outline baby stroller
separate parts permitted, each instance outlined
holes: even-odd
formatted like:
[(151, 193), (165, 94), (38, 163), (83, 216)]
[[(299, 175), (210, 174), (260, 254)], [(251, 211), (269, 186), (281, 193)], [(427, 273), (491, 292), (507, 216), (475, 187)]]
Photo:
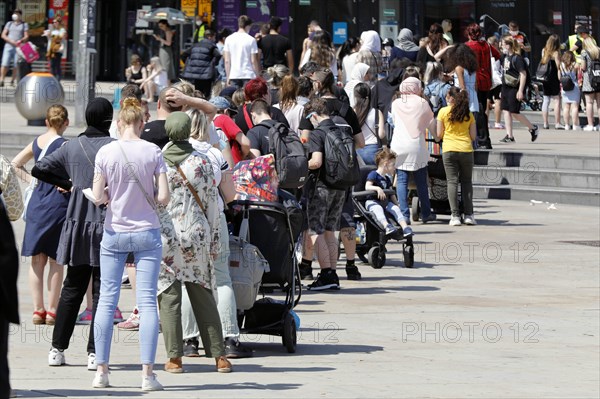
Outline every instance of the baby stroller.
[[(451, 215), (451, 210), (447, 192), (447, 181), (441, 153), (441, 142), (437, 142), (431, 138), (425, 139), (429, 143), (430, 157), (427, 168), (428, 174), (428, 191), (430, 200), (431, 210), (436, 214)], [(411, 216), (413, 221), (418, 221), (421, 213), (421, 205), (418, 197), (415, 191), (411, 190), (412, 197), (411, 208)], [(461, 213), (463, 213), (463, 204), (459, 193), (459, 208)]]
[[(386, 243), (391, 238), (399, 241), (403, 241), (403, 255), (405, 267), (412, 268), (414, 264), (414, 252), (413, 237), (411, 236), (404, 238), (402, 234), (402, 229), (398, 224), (394, 218), (388, 215), (388, 221), (393, 225), (398, 228), (397, 232), (392, 236), (386, 236), (385, 229), (379, 225), (374, 214), (366, 209), (366, 200), (377, 200), (377, 194), (373, 191), (365, 191), (365, 186), (367, 177), (370, 172), (376, 169), (374, 166), (363, 166), (360, 168), (361, 176), (361, 180), (354, 188), (352, 198), (355, 214), (354, 218), (357, 228), (357, 238), (356, 253), (362, 261), (370, 264), (373, 268), (378, 269), (384, 267), (386, 260)], [(384, 190), (386, 195), (396, 195), (395, 190)]]
[[(238, 313), (238, 322), (241, 332), (249, 334), (263, 334), (281, 336), (283, 344), (289, 353), (295, 353), (297, 341), (296, 331), (299, 325), (293, 309), (299, 302), (301, 295), (301, 288), (299, 270), (294, 250), (296, 243), (301, 232), (304, 219), (302, 211), (294, 196), (279, 189), (279, 202), (268, 202), (248, 200), (234, 200), (229, 217), (230, 225), (234, 235), (246, 235), (248, 242), (257, 248), (268, 263), (269, 271), (264, 273), (253, 294), (255, 299), (259, 291), (272, 293), (273, 287), (281, 288), (285, 294), (285, 301), (264, 297), (258, 300), (248, 309)], [(232, 278), (237, 300), (236, 281)]]

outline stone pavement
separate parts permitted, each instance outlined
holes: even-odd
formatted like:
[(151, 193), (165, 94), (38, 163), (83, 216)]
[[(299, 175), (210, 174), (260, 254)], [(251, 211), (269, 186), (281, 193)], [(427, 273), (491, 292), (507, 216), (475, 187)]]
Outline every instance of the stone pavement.
[[(340, 261), (341, 291), (305, 292), (296, 310), (301, 320), (297, 354), (287, 354), (279, 337), (244, 335), (242, 339), (256, 350), (254, 359), (233, 360), (234, 373), (216, 374), (212, 358), (184, 359), (186, 373), (174, 376), (161, 370), (166, 355), (161, 335), (157, 357), (157, 372), (165, 392), (141, 393), (136, 332), (115, 332), (112, 354), (111, 389), (92, 390), (93, 372), (85, 370), (87, 327), (77, 326), (71, 347), (66, 353), (68, 366), (52, 368), (46, 365), (52, 327), (31, 325), (27, 278), (28, 259), (23, 259), (19, 282), (22, 325), (12, 327), (10, 345), (11, 379), (19, 397), (151, 397), (160, 398), (193, 397), (299, 398), (422, 397), (458, 398), (475, 397), (514, 398), (596, 398), (600, 395), (599, 382), (599, 264), (600, 216), (597, 208), (559, 206), (555, 209), (519, 201), (476, 200), (477, 226), (448, 227), (448, 217), (427, 225), (415, 223), (415, 269), (402, 268), (401, 244), (388, 244), (388, 264), (379, 271), (358, 262), (364, 278), (360, 281), (347, 281)], [(120, 306), (126, 316), (134, 304), (130, 289), (122, 292)], [(14, 224), (19, 240), (23, 233), (23, 221)]]

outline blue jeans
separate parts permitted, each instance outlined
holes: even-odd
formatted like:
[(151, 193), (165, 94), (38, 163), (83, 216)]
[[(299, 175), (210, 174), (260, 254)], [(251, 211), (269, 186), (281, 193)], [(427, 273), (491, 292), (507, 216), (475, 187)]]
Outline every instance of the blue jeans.
[(357, 150), (358, 155), (359, 155), (366, 165), (376, 165), (375, 160), (375, 156), (377, 152), (378, 152), (380, 148), (377, 144), (369, 144), (362, 148), (358, 149)]
[(16, 48), (8, 44), (5, 44), (3, 51), (1, 65), (3, 67), (11, 68), (12, 67), (16, 68), (17, 64), (18, 57), (16, 54)]
[(140, 315), (139, 339), (142, 364), (154, 364), (156, 354), (159, 325), (157, 306), (157, 284), (162, 253), (162, 246), (160, 229), (152, 229), (146, 231), (121, 233), (105, 230), (102, 239), (100, 253), (101, 284), (99, 301), (94, 324), (94, 333), (97, 364), (108, 364), (113, 330), (113, 316), (120, 296), (121, 280), (126, 259), (129, 252), (133, 252), (136, 262), (136, 299)]
[[(420, 202), (421, 214), (422, 219), (428, 218), (431, 213), (431, 207), (428, 190), (427, 173), (427, 167), (425, 167), (412, 172), (417, 188), (418, 197)], [(403, 170), (397, 169), (397, 194), (398, 200), (402, 214), (408, 222), (410, 219), (410, 210), (408, 202), (408, 188), (409, 172)]]

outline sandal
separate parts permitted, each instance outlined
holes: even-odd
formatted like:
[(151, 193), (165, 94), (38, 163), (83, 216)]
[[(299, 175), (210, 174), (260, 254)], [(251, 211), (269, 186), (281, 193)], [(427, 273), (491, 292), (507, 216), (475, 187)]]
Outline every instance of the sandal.
[(56, 314), (49, 311), (47, 311), (46, 314), (46, 324), (49, 325), (55, 325)]
[(32, 321), (34, 325), (38, 325), (45, 324), (46, 320), (46, 311), (34, 311)]
[(217, 372), (222, 373), (229, 373), (231, 372), (233, 367), (232, 366), (225, 356), (221, 356), (216, 358), (215, 357)]

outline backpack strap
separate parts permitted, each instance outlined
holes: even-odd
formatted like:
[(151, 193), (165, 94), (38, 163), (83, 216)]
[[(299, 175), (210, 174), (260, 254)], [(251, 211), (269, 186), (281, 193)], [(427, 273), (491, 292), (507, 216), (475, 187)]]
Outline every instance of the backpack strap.
[(255, 126), (254, 125), (250, 116), (247, 108), (247, 104), (244, 104), (242, 107), (243, 112), (246, 123), (247, 123), (248, 129), (250, 129)]

